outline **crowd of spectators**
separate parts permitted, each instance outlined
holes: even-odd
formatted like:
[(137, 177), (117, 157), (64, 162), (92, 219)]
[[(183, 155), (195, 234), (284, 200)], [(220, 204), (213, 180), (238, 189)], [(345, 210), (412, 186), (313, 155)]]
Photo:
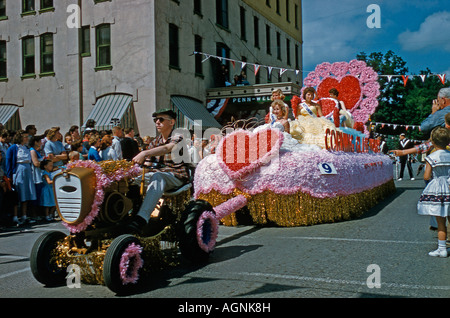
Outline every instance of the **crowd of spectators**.
[(94, 161), (131, 159), (139, 152), (146, 149), (152, 140), (148, 135), (142, 138), (135, 135), (134, 129), (116, 126), (109, 130), (97, 131), (93, 120), (88, 120), (85, 129), (81, 135), (79, 126), (74, 125), (63, 136), (59, 127), (51, 127), (42, 134), (38, 134), (35, 125), (29, 125), (23, 130), (12, 131), (5, 129), (0, 123), (0, 229), (14, 226), (21, 226), (58, 220), (53, 194), (51, 190), (53, 177), (69, 162), (79, 160), (94, 160)]

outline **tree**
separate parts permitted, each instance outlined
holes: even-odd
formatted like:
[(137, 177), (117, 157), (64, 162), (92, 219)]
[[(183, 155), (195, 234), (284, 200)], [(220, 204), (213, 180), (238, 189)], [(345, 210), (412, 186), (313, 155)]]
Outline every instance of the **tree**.
[[(380, 88), (379, 105), (376, 111), (371, 117), (372, 122), (379, 122), (403, 125), (420, 125), (423, 120), (431, 113), (432, 100), (436, 98), (439, 89), (443, 87), (439, 79), (435, 76), (427, 76), (423, 83), (420, 77), (415, 76), (408, 79), (405, 86), (402, 77), (393, 77), (390, 82), (386, 77), (379, 77)], [(404, 75), (408, 74), (408, 69), (404, 60), (389, 49), (385, 54), (378, 52), (373, 52), (368, 55), (363, 52), (357, 55), (356, 59), (365, 61), (367, 65), (371, 66), (379, 75)], [(407, 132), (403, 126), (395, 128), (386, 126), (383, 128), (377, 126), (377, 132), (386, 135), (398, 135), (405, 132), (409, 138), (416, 139), (427, 139), (428, 137), (416, 130), (409, 129)], [(428, 67), (425, 71), (421, 71), (420, 74), (427, 75), (432, 74)]]

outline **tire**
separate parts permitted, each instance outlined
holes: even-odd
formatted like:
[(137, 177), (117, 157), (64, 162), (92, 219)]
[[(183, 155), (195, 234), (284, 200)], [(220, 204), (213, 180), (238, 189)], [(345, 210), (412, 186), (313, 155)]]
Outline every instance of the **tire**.
[[(103, 266), (103, 276), (105, 284), (110, 290), (118, 294), (125, 294), (131, 292), (137, 285), (137, 280), (133, 282), (124, 282), (120, 272), (120, 264), (125, 251), (129, 247), (134, 243), (135, 246), (141, 245), (138, 239), (132, 235), (128, 234), (124, 234), (114, 239), (109, 248), (107, 249)], [(132, 266), (136, 266), (138, 261), (138, 257), (142, 259), (140, 255), (129, 262), (133, 262)], [(137, 278), (138, 280), (141, 273), (141, 267), (137, 271)]]
[[(212, 206), (208, 202), (201, 200), (197, 200), (189, 203), (185, 210), (183, 212), (178, 227), (179, 248), (182, 256), (191, 262), (197, 264), (201, 264), (207, 262), (215, 246), (217, 235), (218, 220), (215, 219), (215, 214)], [(201, 223), (202, 229), (198, 229), (199, 219), (203, 217), (203, 222)], [(201, 233), (203, 237), (198, 237), (197, 232)], [(205, 244), (209, 246), (209, 248), (205, 248)], [(209, 214), (209, 218), (204, 216)]]
[(57, 246), (59, 241), (63, 240), (67, 235), (58, 231), (49, 231), (39, 237), (32, 247), (30, 258), (30, 266), (33, 276), (41, 283), (47, 286), (58, 286), (64, 284), (66, 275), (66, 268), (57, 267), (54, 263), (51, 262), (52, 252)]

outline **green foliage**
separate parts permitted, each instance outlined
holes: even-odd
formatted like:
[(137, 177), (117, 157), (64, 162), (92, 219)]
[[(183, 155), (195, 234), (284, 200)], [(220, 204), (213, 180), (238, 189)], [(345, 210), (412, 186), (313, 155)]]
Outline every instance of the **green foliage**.
[[(403, 125), (419, 125), (430, 115), (431, 111), (432, 100), (436, 98), (439, 91), (443, 86), (441, 80), (436, 76), (427, 76), (423, 83), (420, 77), (414, 76), (409, 78), (405, 87), (402, 77), (393, 77), (390, 82), (385, 76), (379, 78), (380, 88), (379, 105), (376, 111), (371, 117), (372, 122), (379, 122)], [(393, 51), (389, 50), (384, 54), (380, 52), (373, 52), (368, 55), (363, 52), (357, 55), (356, 59), (365, 61), (370, 66), (380, 75), (408, 75), (407, 63), (400, 57), (396, 55)], [(428, 137), (416, 130), (409, 129), (407, 132), (404, 127), (399, 127), (395, 128), (386, 126), (382, 129), (379, 125), (375, 132), (387, 135), (398, 135), (405, 132), (409, 138), (416, 139), (427, 139)], [(425, 75), (432, 74), (428, 68), (420, 73)]]

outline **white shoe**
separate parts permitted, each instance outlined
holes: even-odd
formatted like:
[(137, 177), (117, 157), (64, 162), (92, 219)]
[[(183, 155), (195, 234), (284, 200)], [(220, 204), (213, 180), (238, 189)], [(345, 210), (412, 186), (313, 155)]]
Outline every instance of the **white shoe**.
[(402, 178), (398, 178), (397, 181), (402, 181)]
[(428, 253), (428, 255), (435, 257), (444, 257), (444, 258), (448, 256), (447, 250), (446, 249), (442, 250), (440, 249), (438, 249), (434, 251)]
[(413, 181), (416, 179), (414, 178), (409, 179), (412, 181)]

